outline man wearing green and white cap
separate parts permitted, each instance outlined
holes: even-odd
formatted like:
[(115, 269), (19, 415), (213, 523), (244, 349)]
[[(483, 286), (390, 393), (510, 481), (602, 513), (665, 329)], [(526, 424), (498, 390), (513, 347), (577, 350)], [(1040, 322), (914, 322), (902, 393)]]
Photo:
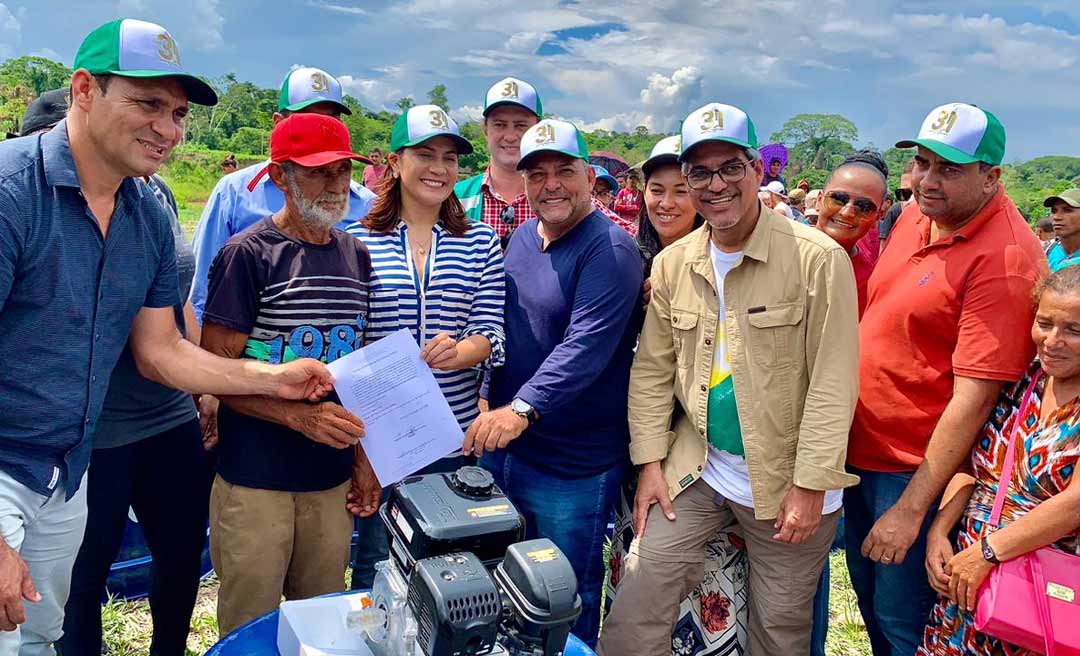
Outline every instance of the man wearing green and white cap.
[(330, 390), (331, 377), (323, 364), (307, 358), (280, 366), (240, 363), (211, 355), (181, 337), (172, 308), (180, 302), (174, 240), (164, 208), (137, 178), (152, 175), (181, 140), (190, 101), (215, 104), (214, 90), (182, 68), (181, 51), (170, 34), (160, 25), (127, 19), (104, 24), (87, 36), (75, 57), (69, 116), (43, 135), (0, 143), (0, 253), (0, 350), (8, 355), (0, 382), (0, 535), (0, 655), (51, 655), (61, 633), (72, 568), (87, 520), (84, 475), (112, 371), (126, 343), (130, 345), (140, 373), (152, 380), (184, 391), (223, 394), (265, 394), (290, 398), (318, 398)]
[(476, 454), (524, 516), (529, 537), (548, 537), (560, 547), (576, 572), (583, 610), (572, 631), (587, 644), (594, 644), (599, 624), (604, 540), (626, 470), (626, 439), (627, 380), (640, 321), (642, 276), (641, 257), (631, 237), (596, 207), (590, 194), (596, 179), (582, 134), (569, 122), (545, 119), (524, 133), (518, 166), (523, 171), (527, 196), (536, 216), (514, 232), (506, 253), (505, 364), (491, 371), (487, 393), (492, 410), (481, 413), (466, 432), (463, 451)]
[(485, 96), (482, 127), (490, 155), (490, 162), (485, 172), (459, 182), (454, 189), (470, 220), (483, 222), (494, 227), (501, 239), (533, 217), (525, 192), (525, 186), (517, 166), (520, 155), (520, 143), (523, 134), (543, 117), (543, 106), (536, 90), (529, 82), (508, 76), (492, 85)]
[(653, 261), (651, 299), (631, 373), (629, 395), (630, 458), (640, 469), (634, 512), (635, 536), (599, 646), (601, 656), (669, 654), (680, 601), (702, 581), (706, 542), (719, 530), (737, 522), (744, 536), (749, 564), (749, 630), (747, 650), (750, 654), (809, 654), (814, 596), (839, 519), (842, 489), (858, 481), (843, 471), (850, 420), (857, 398), (857, 299), (850, 258), (840, 246), (820, 232), (779, 215), (759, 201), (758, 192), (764, 172), (753, 122), (743, 110), (714, 102), (692, 112), (682, 123), (680, 160), (691, 200), (706, 224), (660, 252)]
[[(207, 281), (211, 263), (228, 239), (285, 206), (284, 194), (268, 176), (263, 178), (249, 188), (258, 173), (267, 167), (269, 161), (263, 161), (225, 176), (219, 180), (207, 201), (193, 236), (193, 250), (197, 260), (190, 298), (197, 317), (201, 321), (207, 293)], [(351, 112), (344, 103), (341, 86), (337, 79), (319, 68), (296, 68), (289, 72), (282, 83), (277, 109), (273, 116), (274, 124), (293, 113), (318, 113), (338, 118)], [(365, 216), (375, 197), (372, 192), (354, 181), (350, 186), (348, 214), (338, 227), (342, 229)], [(371, 164), (366, 157), (360, 161)]]
[[(517, 166), (519, 160), (522, 135), (543, 117), (543, 106), (536, 90), (530, 83), (510, 76), (495, 83), (485, 95), (483, 130), (491, 159), (485, 172), (459, 182), (454, 189), (470, 220), (483, 222), (494, 227), (505, 248), (513, 231), (535, 216), (525, 192), (525, 185)], [(596, 205), (610, 219), (618, 221), (618, 215), (597, 201)]]
[(851, 431), (847, 468), (862, 481), (844, 494), (847, 563), (874, 654), (911, 655), (922, 642), (923, 630), (938, 591), (949, 590), (945, 566), (952, 553), (948, 536), (956, 517), (934, 521), (942, 492), (958, 468), (970, 457), (972, 446), (1005, 381), (1015, 381), (1026, 371), (1034, 352), (1030, 334), (1034, 312), (1030, 296), (1036, 280), (1048, 270), (1042, 247), (999, 182), (1006, 141), (1005, 130), (994, 114), (968, 103), (939, 105), (926, 116), (916, 138), (896, 143), (899, 148), (917, 148), (911, 175), (915, 202), (905, 207), (868, 284), (867, 303), (860, 325), (860, 396)]
[(1080, 188), (1071, 188), (1045, 199), (1043, 205), (1051, 210), (1051, 218), (1055, 240), (1047, 252), (1051, 271), (1056, 271), (1066, 266), (1080, 264)]

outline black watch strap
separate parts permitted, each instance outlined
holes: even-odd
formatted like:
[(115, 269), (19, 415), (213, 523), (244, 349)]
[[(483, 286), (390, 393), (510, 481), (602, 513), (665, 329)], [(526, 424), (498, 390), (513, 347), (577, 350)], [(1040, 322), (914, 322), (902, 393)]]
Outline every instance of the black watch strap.
[(995, 552), (988, 542), (987, 537), (984, 536), (981, 540), (981, 548), (984, 559), (995, 564), (999, 564), (1000, 562)]

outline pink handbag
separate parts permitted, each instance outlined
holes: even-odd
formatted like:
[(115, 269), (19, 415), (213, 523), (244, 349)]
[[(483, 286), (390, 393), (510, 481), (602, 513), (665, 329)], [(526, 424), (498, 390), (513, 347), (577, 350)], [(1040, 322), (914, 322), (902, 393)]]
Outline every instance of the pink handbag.
[[(1080, 656), (1080, 558), (1050, 547), (1044, 547), (997, 565), (978, 592), (974, 626), (979, 631), (1046, 656)], [(1025, 395), (1011, 436), (988, 525), (998, 528), (1009, 481), (1015, 465), (1015, 450), (1019, 435), (1019, 422), (1027, 413), (1030, 397), (1042, 373), (1041, 369), (1033, 378)]]

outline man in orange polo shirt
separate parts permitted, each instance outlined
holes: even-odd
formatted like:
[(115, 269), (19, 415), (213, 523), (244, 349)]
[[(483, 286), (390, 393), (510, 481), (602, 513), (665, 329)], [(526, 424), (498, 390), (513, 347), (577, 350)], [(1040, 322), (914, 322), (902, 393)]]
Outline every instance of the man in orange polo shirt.
[(925, 534), (947, 482), (969, 456), (973, 443), (1004, 383), (1018, 379), (1034, 355), (1029, 333), (1034, 315), (1030, 294), (1037, 279), (1049, 270), (1041, 246), (999, 182), (1005, 147), (1005, 130), (993, 114), (969, 104), (953, 103), (936, 108), (926, 117), (917, 139), (898, 142), (897, 148), (917, 148), (912, 178), (916, 202), (906, 207), (869, 281), (868, 304), (860, 325), (860, 397), (855, 414), (848, 453), (849, 471), (861, 477), (861, 484), (846, 491), (844, 500), (848, 565), (875, 656), (910, 656), (917, 649), (934, 597), (925, 573)]

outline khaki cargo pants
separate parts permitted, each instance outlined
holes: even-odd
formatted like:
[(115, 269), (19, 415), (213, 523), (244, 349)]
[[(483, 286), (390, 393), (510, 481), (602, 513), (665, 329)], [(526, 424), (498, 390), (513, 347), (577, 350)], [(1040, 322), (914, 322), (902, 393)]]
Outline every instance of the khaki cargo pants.
[(349, 482), (325, 491), (299, 493), (251, 488), (230, 484), (218, 475), (212, 486), (210, 505), (210, 544), (212, 561), (220, 582), (217, 613), (219, 633), (223, 636), (249, 621), (278, 608), (282, 595), (289, 600), (302, 599), (345, 590), (344, 574), (349, 560), (353, 521), (345, 506)]
[(752, 509), (724, 500), (701, 479), (673, 500), (676, 521), (668, 521), (657, 504), (650, 509), (643, 537), (632, 542), (610, 613), (604, 621), (597, 652), (599, 656), (671, 656), (671, 637), (681, 600), (703, 580), (705, 544), (719, 530), (737, 522), (746, 543), (749, 566), (749, 656), (808, 656), (810, 649), (814, 595), (839, 521), (840, 510), (824, 516), (817, 531), (801, 546), (778, 542), (773, 520), (755, 520)]

